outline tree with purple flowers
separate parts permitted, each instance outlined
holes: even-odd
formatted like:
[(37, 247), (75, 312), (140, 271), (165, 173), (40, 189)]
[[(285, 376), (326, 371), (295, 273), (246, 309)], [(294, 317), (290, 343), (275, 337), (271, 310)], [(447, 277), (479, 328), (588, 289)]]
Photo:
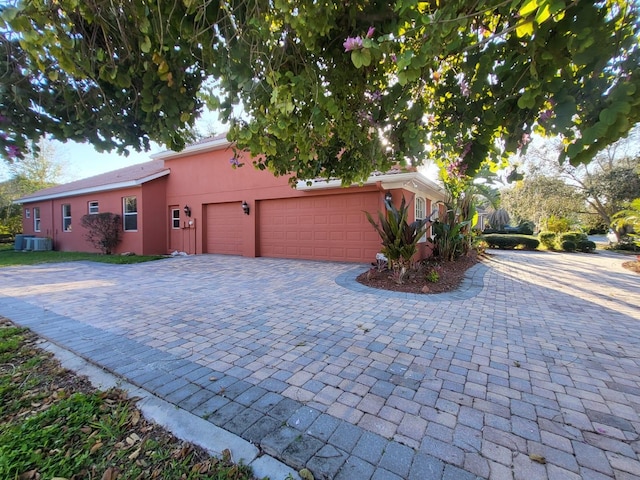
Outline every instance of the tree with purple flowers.
[(142, 0), (114, 3), (104, 0), (78, 4), (77, 0), (24, 0), (16, 6), (1, 6), (4, 36), (0, 37), (6, 59), (0, 78), (1, 99), (0, 152), (7, 158), (18, 155), (27, 142), (46, 132), (60, 139), (89, 140), (104, 149), (146, 148), (150, 139), (179, 150), (185, 144), (185, 132), (206, 104), (230, 123), (229, 139), (253, 155), (255, 167), (280, 175), (293, 174), (293, 180), (338, 177), (346, 184), (363, 180), (374, 170), (385, 170), (396, 163), (418, 165), (428, 158), (457, 163), (470, 176), (486, 161), (497, 166), (515, 152), (525, 150), (530, 133), (561, 135), (564, 144), (559, 158), (575, 164), (588, 162), (597, 152), (625, 135), (640, 118), (640, 66), (638, 3), (632, 0), (476, 0), (396, 0), (312, 1), (220, 0), (216, 2), (173, 0), (151, 4)]

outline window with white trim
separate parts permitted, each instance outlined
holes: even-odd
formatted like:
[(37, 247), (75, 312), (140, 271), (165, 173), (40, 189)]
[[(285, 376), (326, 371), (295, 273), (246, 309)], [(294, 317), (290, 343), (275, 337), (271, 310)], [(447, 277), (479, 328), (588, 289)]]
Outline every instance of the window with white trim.
[(40, 207), (34, 207), (33, 210), (34, 232), (40, 232), (41, 230), (40, 209)]
[(99, 202), (97, 201), (90, 201), (92, 202), (88, 202), (88, 214), (98, 214), (99, 212)]
[(171, 214), (172, 225), (172, 229), (180, 229), (180, 209), (172, 209)]
[[(426, 202), (424, 198), (415, 196), (415, 219), (416, 221), (420, 220), (424, 220), (426, 217)], [(420, 239), (419, 241), (422, 242), (426, 241), (426, 232)]]
[(63, 231), (66, 232), (70, 232), (71, 230), (71, 205), (69, 204), (63, 204), (62, 207), (62, 223)]
[(29, 214), (31, 213), (29, 208), (26, 208), (25, 211), (25, 218), (29, 219), (31, 215)]
[(137, 200), (135, 196), (131, 196), (129, 197), (123, 197), (123, 217), (124, 231), (137, 231)]

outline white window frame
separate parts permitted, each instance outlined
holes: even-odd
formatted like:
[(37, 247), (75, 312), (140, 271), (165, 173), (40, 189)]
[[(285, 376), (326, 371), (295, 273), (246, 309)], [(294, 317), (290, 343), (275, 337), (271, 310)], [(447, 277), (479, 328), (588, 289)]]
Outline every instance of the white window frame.
[[(137, 196), (128, 196), (123, 198), (123, 203), (122, 207), (123, 215), (123, 230), (126, 232), (133, 232), (138, 231), (138, 217), (137, 200)], [(131, 199), (135, 200), (135, 211), (127, 211), (127, 201)], [(135, 228), (127, 228), (127, 219), (131, 217), (135, 217), (135, 224), (136, 222)]]
[(92, 215), (94, 214), (98, 214), (99, 212), (99, 202), (97, 201), (91, 201), (89, 202), (88, 203), (88, 214)]
[[(420, 220), (424, 220), (426, 217), (426, 213), (427, 203), (425, 198), (416, 196), (414, 202), (414, 212), (416, 221)], [(420, 238), (419, 242), (426, 242), (427, 232)]]
[(27, 219), (31, 218), (31, 212), (29, 208), (25, 208), (25, 218)]
[(180, 229), (180, 208), (176, 208), (171, 210), (171, 215), (172, 229)]
[(72, 228), (71, 223), (72, 223), (71, 208), (71, 204), (61, 204), (62, 214), (62, 228), (63, 232), (71, 232)]
[(40, 211), (40, 207), (33, 207), (33, 214), (34, 228), (34, 232), (40, 232), (41, 230), (41, 222)]

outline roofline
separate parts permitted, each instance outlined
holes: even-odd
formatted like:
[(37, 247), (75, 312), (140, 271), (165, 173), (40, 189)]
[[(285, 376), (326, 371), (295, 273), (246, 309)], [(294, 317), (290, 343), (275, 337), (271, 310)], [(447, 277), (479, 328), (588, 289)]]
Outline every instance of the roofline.
[(172, 150), (168, 150), (151, 155), (150, 157), (154, 160), (160, 159), (165, 160), (176, 158), (186, 155), (216, 150), (233, 145), (225, 138), (211, 140), (201, 143), (188, 146), (178, 152)]
[[(380, 183), (384, 189), (399, 188), (396, 184), (402, 182), (415, 181), (422, 184), (427, 188), (442, 192), (444, 191), (442, 187), (419, 172), (410, 172), (406, 173), (390, 174), (372, 175), (361, 185), (370, 185)], [(320, 180), (315, 180), (312, 185), (307, 185), (306, 180), (301, 180), (297, 182), (296, 189), (302, 191), (308, 191), (343, 187), (340, 179), (328, 180), (330, 181)], [(353, 184), (354, 187), (359, 184)]]
[(148, 182), (167, 175), (170, 173), (170, 169), (165, 169), (161, 171), (139, 179), (113, 183), (92, 187), (83, 188), (79, 189), (39, 196), (18, 199), (13, 202), (15, 204), (22, 204), (54, 199), (59, 198), (69, 197), (120, 189), (140, 186), (141, 185)]

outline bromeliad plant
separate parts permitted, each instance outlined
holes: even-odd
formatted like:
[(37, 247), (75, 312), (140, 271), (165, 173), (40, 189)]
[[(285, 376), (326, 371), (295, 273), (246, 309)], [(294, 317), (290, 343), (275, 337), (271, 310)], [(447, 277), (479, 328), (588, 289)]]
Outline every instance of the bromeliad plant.
[(369, 212), (365, 212), (368, 220), (380, 235), (382, 242), (382, 252), (387, 258), (395, 280), (399, 284), (403, 283), (407, 273), (413, 263), (413, 258), (417, 251), (417, 244), (426, 231), (429, 224), (429, 219), (408, 223), (408, 216), (409, 208), (403, 196), (399, 209), (395, 207), (391, 202), (387, 202), (387, 208), (386, 215), (379, 211), (377, 223)]

